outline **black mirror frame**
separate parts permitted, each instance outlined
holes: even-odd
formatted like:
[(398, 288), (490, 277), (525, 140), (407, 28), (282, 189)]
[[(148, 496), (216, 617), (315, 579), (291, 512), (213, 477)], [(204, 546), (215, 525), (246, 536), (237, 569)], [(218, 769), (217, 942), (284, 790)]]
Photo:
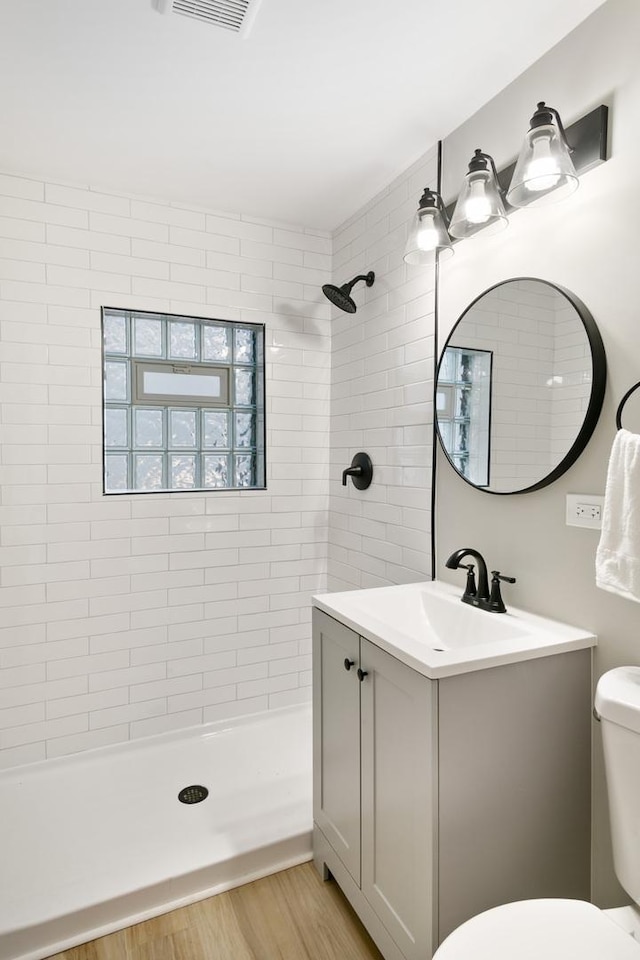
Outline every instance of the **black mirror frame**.
[(541, 489), (554, 482), (574, 464), (585, 448), (594, 431), (601, 413), (606, 386), (607, 366), (604, 345), (595, 320), (583, 302), (567, 289), (557, 284), (535, 277), (526, 277), (520, 276), (501, 281), (481, 292), (465, 309), (452, 328), (443, 347), (436, 366), (434, 392), (436, 391), (441, 367), (445, 351), (455, 331), (466, 315), (482, 297), (507, 283), (523, 281), (534, 281), (550, 287), (565, 297), (577, 312), (584, 326), (590, 347), (592, 360), (592, 383), (589, 401), (582, 425), (571, 447), (561, 461), (544, 477), (534, 484), (518, 490), (500, 491), (477, 485), (459, 472), (449, 455), (440, 432), (434, 402), (434, 426), (441, 449), (456, 474), (468, 485), (481, 492), (498, 496), (504, 496), (530, 493)]

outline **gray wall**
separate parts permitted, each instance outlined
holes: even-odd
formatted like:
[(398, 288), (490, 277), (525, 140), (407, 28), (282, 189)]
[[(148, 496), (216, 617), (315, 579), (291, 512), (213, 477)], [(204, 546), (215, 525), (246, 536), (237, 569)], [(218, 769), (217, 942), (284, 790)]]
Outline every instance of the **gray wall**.
[[(490, 565), (518, 578), (517, 585), (505, 587), (506, 602), (594, 630), (600, 639), (595, 659), (595, 677), (616, 665), (640, 663), (640, 606), (595, 587), (594, 562), (599, 532), (564, 525), (566, 493), (603, 493), (609, 452), (615, 431), (615, 411), (621, 395), (640, 378), (639, 270), (640, 240), (635, 212), (639, 203), (640, 107), (640, 63), (636, 46), (640, 30), (640, 5), (634, 0), (608, 0), (598, 11), (444, 141), (444, 200), (454, 198), (475, 147), (493, 154), (499, 169), (515, 157), (537, 101), (542, 99), (559, 109), (567, 125), (601, 102), (610, 106), (610, 161), (583, 176), (579, 190), (561, 204), (538, 211), (519, 211), (511, 216), (509, 228), (497, 236), (458, 243), (455, 256), (442, 265), (440, 297), (441, 344), (464, 307), (489, 285), (514, 276), (536, 276), (565, 286), (585, 302), (599, 326), (607, 351), (609, 380), (603, 411), (594, 435), (580, 459), (559, 481), (541, 491), (519, 496), (493, 496), (475, 490), (459, 479), (438, 451), (436, 577), (456, 582), (461, 578), (443, 567), (451, 550), (468, 544), (481, 550)], [(620, 904), (626, 899), (613, 874), (599, 728), (594, 728), (594, 804), (593, 899), (601, 906)]]

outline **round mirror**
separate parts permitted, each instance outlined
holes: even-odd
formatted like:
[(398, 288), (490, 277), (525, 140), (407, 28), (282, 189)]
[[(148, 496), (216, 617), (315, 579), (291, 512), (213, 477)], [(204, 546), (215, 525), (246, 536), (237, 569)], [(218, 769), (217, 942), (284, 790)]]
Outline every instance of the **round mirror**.
[(442, 448), (455, 470), (471, 485), (494, 495), (535, 491), (557, 479), (576, 461), (592, 434), (600, 414), (606, 381), (606, 360), (602, 340), (592, 316), (580, 300), (562, 287), (534, 278), (516, 278), (497, 284), (484, 292), (464, 311), (448, 338), (438, 364), (436, 394), (436, 425)]

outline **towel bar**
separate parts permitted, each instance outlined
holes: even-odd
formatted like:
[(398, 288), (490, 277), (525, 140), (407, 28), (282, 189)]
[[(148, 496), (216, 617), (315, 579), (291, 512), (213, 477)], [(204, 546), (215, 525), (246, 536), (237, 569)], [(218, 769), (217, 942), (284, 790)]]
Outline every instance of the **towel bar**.
[(632, 386), (625, 394), (622, 398), (617, 409), (616, 416), (616, 425), (618, 430), (622, 428), (622, 422), (621, 418), (623, 409), (628, 399), (640, 386), (640, 381)]

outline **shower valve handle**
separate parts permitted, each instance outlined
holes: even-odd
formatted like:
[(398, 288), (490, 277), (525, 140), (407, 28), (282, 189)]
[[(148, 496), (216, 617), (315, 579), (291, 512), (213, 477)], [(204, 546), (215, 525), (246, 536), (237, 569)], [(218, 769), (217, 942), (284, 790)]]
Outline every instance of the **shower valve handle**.
[(347, 477), (350, 476), (354, 477), (358, 477), (362, 476), (363, 470), (362, 466), (356, 465), (345, 469), (342, 474), (342, 485), (345, 486), (347, 485)]
[(370, 486), (373, 475), (373, 466), (370, 457), (365, 452), (359, 452), (354, 455), (351, 465), (342, 472), (342, 485), (346, 486), (348, 477), (352, 476), (353, 485), (359, 490), (365, 490)]

